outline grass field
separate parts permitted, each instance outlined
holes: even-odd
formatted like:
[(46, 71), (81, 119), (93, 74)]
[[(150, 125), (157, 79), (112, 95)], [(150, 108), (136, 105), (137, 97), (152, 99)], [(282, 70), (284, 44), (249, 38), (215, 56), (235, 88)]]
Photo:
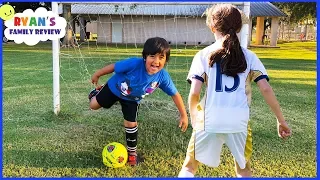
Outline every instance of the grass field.
[[(124, 58), (134, 56), (140, 56), (141, 48), (136, 48), (123, 46), (119, 47), (100, 45), (89, 45), (84, 44), (79, 48), (61, 49), (61, 113), (57, 116), (53, 115), (52, 78), (52, 65), (51, 44), (44, 43), (31, 47), (25, 45), (9, 44), (3, 44), (3, 177), (176, 177), (181, 168), (192, 129), (190, 125), (186, 133), (181, 133), (177, 125), (178, 113), (171, 99), (159, 90), (145, 99), (139, 113), (139, 128), (138, 151), (143, 154), (145, 161), (136, 167), (127, 166), (117, 169), (106, 168), (102, 163), (101, 156), (102, 149), (107, 143), (115, 141), (124, 143), (124, 131), (121, 112), (118, 104), (107, 110), (89, 111), (87, 94), (93, 87), (89, 82), (91, 74), (97, 69), (109, 63)], [(286, 141), (281, 140), (277, 135), (275, 118), (259, 93), (257, 88), (253, 83), (253, 99), (251, 111), (251, 125), (253, 132), (253, 147), (252, 168), (254, 177), (316, 177), (316, 42), (296, 42), (280, 44), (278, 49), (258, 48), (251, 48), (261, 59), (268, 71), (270, 78), (270, 82), (282, 107), (284, 114), (293, 130), (293, 136)], [(202, 47), (173, 47), (171, 59), (167, 68), (186, 102), (189, 88), (185, 80), (193, 55)], [(227, 148), (223, 148), (220, 167), (216, 168), (201, 166), (196, 177), (230, 177), (235, 176), (232, 157)], [(104, 83), (108, 76), (101, 78), (100, 83)]]

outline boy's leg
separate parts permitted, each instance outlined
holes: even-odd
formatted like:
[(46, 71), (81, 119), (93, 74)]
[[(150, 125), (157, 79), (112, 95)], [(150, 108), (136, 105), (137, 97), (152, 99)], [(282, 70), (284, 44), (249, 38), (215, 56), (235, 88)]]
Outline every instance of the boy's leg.
[(125, 120), (124, 121), (127, 148), (128, 152), (128, 163), (133, 166), (137, 165), (138, 161), (137, 160), (137, 148), (138, 132), (137, 119), (139, 107), (139, 103), (132, 101), (120, 100), (120, 103), (122, 107), (123, 116)]
[(90, 109), (95, 110), (100, 109), (98, 108), (102, 108), (101, 107), (97, 101), (96, 98), (96, 96), (95, 96), (91, 98), (90, 103)]
[(96, 110), (102, 107), (106, 108), (110, 108), (119, 98), (113, 94), (110, 90), (108, 86), (108, 84), (104, 85), (91, 91), (89, 95), (90, 104), (90, 108), (93, 110)]
[(137, 145), (138, 129), (137, 122), (132, 122), (125, 120), (124, 119), (125, 132), (126, 130), (125, 135), (126, 140), (128, 155), (128, 163), (132, 166), (134, 166), (138, 164), (137, 155)]
[(137, 156), (136, 149), (137, 151), (137, 143), (138, 129), (137, 122), (132, 122), (125, 120), (124, 119), (124, 123), (126, 134), (126, 140), (127, 148), (129, 155), (133, 155)]

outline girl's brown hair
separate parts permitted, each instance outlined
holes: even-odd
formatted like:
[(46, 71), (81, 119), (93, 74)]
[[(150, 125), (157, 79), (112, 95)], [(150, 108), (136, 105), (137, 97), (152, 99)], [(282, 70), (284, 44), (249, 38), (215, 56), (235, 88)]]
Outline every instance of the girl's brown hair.
[(207, 24), (211, 30), (213, 27), (215, 30), (220, 32), (224, 37), (225, 39), (223, 43), (222, 48), (212, 53), (209, 60), (209, 66), (212, 67), (214, 63), (221, 63), (221, 73), (226, 75), (235, 77), (238, 73), (242, 73), (246, 70), (247, 66), (247, 61), (246, 63), (245, 57), (240, 45), (240, 42), (237, 36), (237, 33), (240, 32), (242, 25), (242, 20), (240, 11), (234, 6), (229, 4), (219, 4), (210, 8), (207, 12)]

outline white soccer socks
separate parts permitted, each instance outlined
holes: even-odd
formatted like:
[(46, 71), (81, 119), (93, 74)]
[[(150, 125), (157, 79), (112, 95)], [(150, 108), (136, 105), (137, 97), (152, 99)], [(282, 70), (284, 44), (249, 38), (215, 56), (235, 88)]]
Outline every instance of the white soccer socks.
[(188, 168), (182, 168), (178, 176), (178, 178), (193, 178), (194, 176), (194, 174), (193, 174), (186, 169)]

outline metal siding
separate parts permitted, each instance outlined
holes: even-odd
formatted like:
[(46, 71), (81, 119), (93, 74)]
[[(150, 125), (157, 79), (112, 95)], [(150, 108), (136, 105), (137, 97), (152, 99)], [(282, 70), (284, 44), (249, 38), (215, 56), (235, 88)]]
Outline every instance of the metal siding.
[[(98, 14), (103, 15), (101, 14), (126, 15), (176, 15), (197, 16), (201, 16), (206, 9), (212, 5), (175, 5), (171, 4), (165, 5), (137, 5), (135, 8), (131, 9), (129, 4), (123, 4), (119, 6), (117, 12), (114, 4), (88, 4), (83, 3), (79, 4), (72, 4), (72, 14)], [(251, 2), (250, 11), (250, 16), (256, 17), (259, 16), (270, 16), (268, 17), (277, 16), (287, 16), (283, 13), (279, 9), (269, 2)], [(62, 8), (63, 7), (59, 6), (59, 14), (63, 13), (62, 12)], [(238, 9), (243, 9), (240, 5)]]
[[(173, 45), (174, 44), (184, 44), (185, 41), (189, 45), (197, 45), (200, 41), (202, 45), (206, 45), (210, 44), (215, 41), (214, 36), (206, 25), (204, 19), (199, 17), (193, 18), (188, 18), (182, 17), (178, 18), (174, 18), (170, 16), (125, 16), (123, 20), (123, 43), (128, 44), (143, 44), (147, 38), (157, 36), (164, 37), (167, 41), (171, 41)], [(111, 29), (111, 21), (115, 21), (119, 20), (119, 16), (114, 16), (110, 17), (106, 15), (102, 15), (97, 23), (98, 43), (111, 43), (112, 39), (111, 38), (112, 34)]]

